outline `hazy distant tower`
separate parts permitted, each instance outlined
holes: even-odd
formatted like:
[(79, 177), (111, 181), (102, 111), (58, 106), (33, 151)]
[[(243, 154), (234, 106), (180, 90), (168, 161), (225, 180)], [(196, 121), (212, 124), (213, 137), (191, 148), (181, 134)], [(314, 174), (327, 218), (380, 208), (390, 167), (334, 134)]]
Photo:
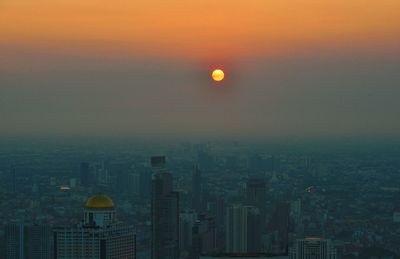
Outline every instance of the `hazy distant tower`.
[(201, 172), (198, 167), (199, 166), (195, 166), (194, 168), (192, 180), (192, 209), (198, 213), (201, 213), (202, 211), (202, 185)]
[(266, 181), (263, 179), (249, 179), (246, 184), (246, 203), (247, 205), (257, 207), (260, 211), (260, 217), (262, 221), (263, 226), (265, 224), (266, 216), (266, 212), (267, 192)]

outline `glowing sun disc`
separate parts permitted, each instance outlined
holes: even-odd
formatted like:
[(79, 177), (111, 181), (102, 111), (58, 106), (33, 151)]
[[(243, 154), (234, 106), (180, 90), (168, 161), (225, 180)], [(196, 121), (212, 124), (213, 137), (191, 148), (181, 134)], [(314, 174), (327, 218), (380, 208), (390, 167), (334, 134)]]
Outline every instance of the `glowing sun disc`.
[(224, 72), (220, 69), (216, 69), (212, 72), (212, 76), (213, 80), (218, 82), (223, 80), (225, 75), (224, 76)]

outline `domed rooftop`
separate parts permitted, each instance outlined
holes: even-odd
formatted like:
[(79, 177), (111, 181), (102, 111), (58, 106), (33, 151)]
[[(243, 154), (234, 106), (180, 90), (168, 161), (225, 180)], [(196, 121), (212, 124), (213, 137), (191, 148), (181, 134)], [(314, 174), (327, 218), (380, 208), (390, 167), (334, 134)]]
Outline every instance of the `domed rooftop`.
[(115, 207), (113, 200), (108, 196), (104, 194), (97, 194), (93, 196), (89, 198), (88, 198), (85, 204), (85, 207), (89, 209), (110, 209)]

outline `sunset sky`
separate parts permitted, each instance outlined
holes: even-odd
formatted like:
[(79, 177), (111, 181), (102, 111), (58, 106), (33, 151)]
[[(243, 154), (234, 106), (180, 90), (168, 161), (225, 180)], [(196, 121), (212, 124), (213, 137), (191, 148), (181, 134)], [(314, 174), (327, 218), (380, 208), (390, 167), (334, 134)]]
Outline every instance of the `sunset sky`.
[[(284, 136), (399, 136), (400, 130), (400, 0), (223, 0), (215, 1), (149, 0), (143, 1), (113, 0), (1, 0), (0, 5), (0, 114), (2, 135), (25, 134), (110, 135), (139, 136), (143, 135), (232, 136), (242, 137), (250, 135), (263, 137)], [(210, 81), (210, 71), (217, 66), (226, 71), (226, 79), (220, 86)]]

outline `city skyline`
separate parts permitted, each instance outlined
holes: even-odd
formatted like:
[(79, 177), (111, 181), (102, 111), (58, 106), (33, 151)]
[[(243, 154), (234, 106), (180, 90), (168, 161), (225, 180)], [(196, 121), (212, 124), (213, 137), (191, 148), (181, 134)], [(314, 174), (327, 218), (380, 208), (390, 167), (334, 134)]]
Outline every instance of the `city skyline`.
[(0, 259), (259, 259), (400, 259), (400, 0), (95, 0), (0, 0)]

